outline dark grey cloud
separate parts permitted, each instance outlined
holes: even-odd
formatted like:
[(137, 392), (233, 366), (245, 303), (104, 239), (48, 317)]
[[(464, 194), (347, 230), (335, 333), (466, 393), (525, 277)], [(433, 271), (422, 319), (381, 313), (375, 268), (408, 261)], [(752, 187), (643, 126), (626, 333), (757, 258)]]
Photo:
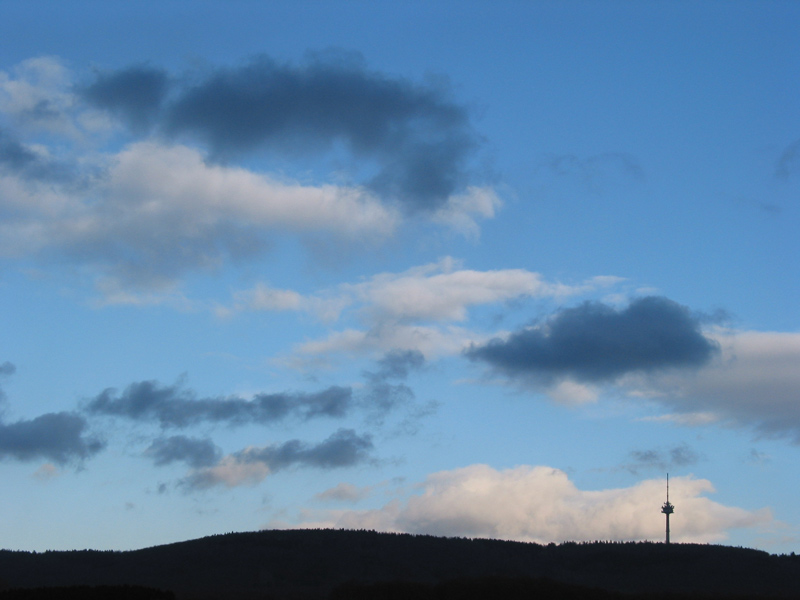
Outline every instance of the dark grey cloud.
[(657, 470), (665, 472), (674, 469), (690, 466), (695, 464), (700, 460), (700, 456), (687, 444), (683, 443), (667, 449), (659, 449), (635, 450), (630, 453), (631, 462), (622, 467), (635, 475), (644, 470)]
[(249, 450), (238, 455), (245, 462), (260, 462), (266, 464), (272, 472), (298, 465), (326, 469), (350, 466), (361, 463), (369, 458), (369, 453), (373, 448), (370, 435), (358, 435), (353, 429), (340, 429), (327, 439), (313, 446), (295, 439), (279, 445)]
[(125, 122), (135, 131), (143, 131), (149, 128), (157, 117), (170, 87), (170, 78), (164, 70), (144, 65), (138, 65), (115, 71), (98, 73), (93, 83), (77, 89), (78, 93), (93, 106), (107, 110)]
[(85, 404), (85, 410), (91, 414), (124, 417), (132, 420), (157, 422), (163, 427), (182, 428), (204, 422), (238, 425), (252, 423), (269, 424), (292, 418), (306, 420), (318, 417), (341, 417), (346, 415), (352, 404), (352, 392), (350, 388), (333, 386), (316, 393), (292, 393), (258, 394), (250, 401), (236, 396), (199, 399), (192, 390), (184, 389), (179, 385), (165, 386), (155, 381), (145, 381), (129, 384), (120, 395), (115, 389), (107, 389)]
[(9, 133), (0, 126), (0, 170), (6, 170), (25, 178), (40, 180), (66, 180), (72, 177), (68, 168), (62, 164), (37, 154), (21, 143)]
[(353, 174), (360, 173), (366, 186), (397, 201), (410, 210), (430, 210), (440, 207), (450, 195), (466, 186), (468, 178), (467, 163), (479, 144), (465, 107), (454, 102), (444, 85), (419, 84), (368, 70), (358, 55), (333, 52), (312, 55), (302, 64), (281, 63), (264, 55), (242, 66), (219, 68), (185, 77), (182, 81), (194, 83), (177, 85), (167, 100), (170, 77), (162, 70), (140, 66), (98, 75), (96, 80), (82, 91), (86, 100), (113, 113), (140, 130), (148, 123), (157, 123), (157, 131), (171, 138), (185, 136), (205, 142), (216, 160), (227, 160), (259, 148), (289, 156), (324, 156), (327, 152), (344, 147), (358, 165), (353, 167)]
[(81, 415), (68, 412), (46, 413), (31, 420), (22, 420), (7, 424), (0, 423), (0, 457), (26, 461), (38, 459), (46, 459), (61, 465), (89, 458), (103, 449), (106, 445), (101, 440), (84, 435), (87, 429), (87, 422)]
[[(298, 440), (291, 440), (285, 443), (256, 448), (249, 448), (225, 457), (212, 467), (197, 470), (179, 482), (179, 486), (189, 490), (204, 489), (222, 484), (233, 486), (262, 479), (268, 474), (292, 467), (308, 467), (322, 469), (340, 468), (358, 465), (370, 460), (370, 453), (373, 448), (371, 436), (357, 434), (353, 429), (340, 429), (326, 439), (315, 446)], [(248, 466), (261, 468), (254, 474), (248, 474)]]
[(8, 361), (4, 361), (0, 366), (0, 377), (5, 376), (13, 375), (16, 371), (16, 366)]
[[(70, 412), (46, 413), (31, 420), (21, 420), (11, 423), (6, 423), (0, 418), (0, 458), (27, 461), (38, 459), (46, 459), (61, 465), (88, 458), (105, 448), (105, 443), (96, 438), (85, 435), (88, 426), (86, 420), (80, 415)], [(7, 361), (0, 364), (0, 379), (14, 374), (16, 370), (15, 365)], [(4, 391), (0, 387), (0, 404), (4, 403), (6, 397)], [(2, 416), (2, 406), (0, 406), (0, 417)]]
[(406, 351), (395, 350), (388, 353), (378, 361), (376, 371), (363, 371), (366, 384), (361, 400), (367, 413), (368, 420), (376, 424), (381, 424), (388, 413), (399, 406), (408, 404), (414, 401), (415, 395), (412, 389), (404, 383), (412, 370), (417, 370), (423, 367), (425, 363), (424, 355), (420, 352), (412, 350)]
[(150, 446), (145, 451), (145, 455), (153, 459), (155, 465), (160, 466), (176, 462), (182, 462), (193, 468), (199, 468), (209, 466), (217, 462), (221, 456), (221, 450), (209, 439), (200, 439), (183, 436), (173, 436), (154, 440)]
[(718, 350), (716, 343), (704, 337), (701, 331), (701, 319), (691, 313), (689, 309), (663, 297), (645, 297), (633, 300), (626, 308), (619, 310), (598, 302), (587, 302), (577, 307), (566, 309), (537, 325), (514, 333), (506, 339), (496, 338), (481, 346), (472, 346), (465, 355), (472, 360), (485, 362), (510, 377), (531, 378), (543, 384), (549, 384), (566, 377), (585, 382), (609, 381), (627, 373), (636, 372), (648, 373), (671, 368), (699, 367), (707, 363)]
[(678, 446), (674, 447), (669, 450), (670, 463), (677, 466), (688, 466), (694, 464), (698, 461), (699, 457), (688, 445), (683, 444)]
[(0, 165), (8, 166), (15, 170), (20, 170), (24, 168), (37, 160), (36, 154), (29, 150), (16, 140), (11, 137), (6, 131), (0, 128)]
[[(7, 361), (0, 364), (0, 380), (11, 375), (15, 373), (16, 369), (15, 365)], [(0, 387), (0, 416), (2, 416), (3, 410), (3, 405), (6, 399), (6, 394), (2, 387)]]
[(406, 379), (411, 371), (422, 369), (425, 363), (424, 355), (420, 351), (414, 350), (394, 350), (389, 352), (377, 362), (379, 369), (374, 372), (367, 372), (368, 378), (372, 380), (402, 379)]

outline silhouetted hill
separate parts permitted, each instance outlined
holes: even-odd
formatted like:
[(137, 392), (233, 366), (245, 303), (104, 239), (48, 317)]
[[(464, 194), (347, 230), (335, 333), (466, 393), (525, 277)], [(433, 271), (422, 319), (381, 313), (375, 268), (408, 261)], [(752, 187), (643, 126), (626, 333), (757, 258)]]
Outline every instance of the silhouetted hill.
[(378, 598), (407, 598), (449, 600), (491, 597), (477, 592), (505, 583), (508, 589), (492, 598), (623, 598), (670, 594), (675, 596), (800, 597), (800, 556), (776, 556), (757, 550), (710, 545), (638, 543), (571, 543), (543, 545), (489, 540), (378, 533), (369, 531), (302, 530), (235, 533), (126, 552), (84, 551), (34, 553), (0, 550), (0, 589), (69, 586), (134, 586), (174, 592), (178, 599), (330, 598), (336, 600)]

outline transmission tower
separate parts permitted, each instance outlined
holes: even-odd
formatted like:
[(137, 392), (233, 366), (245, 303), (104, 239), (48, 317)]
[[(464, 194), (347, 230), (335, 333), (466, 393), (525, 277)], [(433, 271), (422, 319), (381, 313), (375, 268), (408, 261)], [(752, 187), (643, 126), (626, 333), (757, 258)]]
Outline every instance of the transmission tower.
[(666, 501), (663, 505), (661, 511), (666, 517), (666, 544), (670, 544), (670, 523), (669, 525), (670, 516), (674, 511), (674, 505), (669, 502), (669, 476), (667, 473), (667, 492)]

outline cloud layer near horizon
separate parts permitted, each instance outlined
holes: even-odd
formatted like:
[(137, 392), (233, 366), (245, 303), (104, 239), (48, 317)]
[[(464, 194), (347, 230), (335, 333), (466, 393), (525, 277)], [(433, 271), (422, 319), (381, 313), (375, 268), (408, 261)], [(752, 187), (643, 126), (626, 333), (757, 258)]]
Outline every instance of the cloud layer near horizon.
[[(447, 536), (482, 537), (533, 542), (610, 540), (614, 541), (655, 540), (664, 538), (663, 521), (658, 516), (658, 509), (664, 497), (664, 480), (646, 480), (628, 488), (588, 491), (578, 489), (564, 471), (544, 466), (522, 466), (501, 470), (478, 464), (458, 469), (430, 474), (418, 487), (419, 491), (405, 499), (397, 499), (375, 510), (335, 510), (301, 513), (299, 526), (369, 529)], [(766, 527), (774, 522), (769, 510), (749, 511), (716, 503), (704, 496), (715, 491), (710, 481), (688, 477), (671, 478), (670, 499), (676, 506), (673, 534), (673, 541), (704, 543), (723, 541), (729, 529)], [(293, 528), (299, 524), (284, 524)]]

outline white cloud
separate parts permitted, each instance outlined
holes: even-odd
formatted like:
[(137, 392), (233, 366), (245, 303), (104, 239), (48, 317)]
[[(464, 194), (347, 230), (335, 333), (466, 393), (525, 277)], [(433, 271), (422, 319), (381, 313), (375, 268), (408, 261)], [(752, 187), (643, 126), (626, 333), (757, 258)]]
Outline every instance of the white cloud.
[[(445, 536), (481, 537), (544, 543), (552, 541), (635, 540), (662, 540), (664, 535), (664, 519), (659, 510), (664, 498), (664, 481), (646, 480), (628, 488), (588, 491), (578, 489), (563, 471), (545, 466), (524, 466), (498, 471), (486, 465), (472, 465), (459, 469), (431, 474), (419, 487), (420, 493), (402, 501), (396, 499), (378, 510), (360, 511), (330, 511), (317, 513), (314, 525), (342, 528), (360, 528)], [(670, 480), (670, 499), (676, 507), (671, 523), (671, 539), (677, 542), (709, 543), (726, 539), (729, 530), (737, 528), (761, 528), (775, 523), (769, 510), (750, 511), (717, 503), (704, 496), (715, 491), (710, 481), (688, 477), (678, 477)]]
[(486, 219), (493, 218), (496, 212), (503, 204), (493, 189), (484, 187), (469, 187), (465, 193), (449, 197), (446, 204), (433, 214), (433, 221), (446, 225), (465, 236), (475, 238), (479, 235), (480, 229), (475, 219), (479, 217)]
[(397, 215), (380, 204), (378, 200), (361, 188), (341, 187), (333, 185), (305, 186), (292, 182), (285, 182), (241, 168), (207, 164), (197, 150), (183, 146), (165, 146), (151, 142), (142, 142), (131, 146), (117, 156), (109, 178), (109, 196), (136, 220), (173, 222), (174, 213), (189, 222), (182, 226), (187, 234), (209, 228), (224, 220), (240, 226), (253, 225), (271, 228), (288, 228), (299, 231), (315, 230), (335, 232), (345, 236), (372, 236), (381, 237), (391, 234), (397, 223)]
[(563, 380), (547, 390), (548, 395), (556, 401), (564, 404), (575, 405), (590, 403), (596, 401), (598, 397), (598, 391), (591, 386), (569, 380)]
[(58, 57), (43, 56), (24, 60), (9, 71), (0, 71), (0, 112), (9, 116), (16, 125), (26, 130), (43, 131), (63, 136), (69, 139), (85, 141), (87, 134), (96, 134), (110, 130), (113, 126), (110, 120), (104, 115), (82, 105), (72, 90), (73, 75)]
[(246, 306), (249, 310), (264, 311), (300, 310), (305, 303), (303, 297), (298, 293), (291, 290), (278, 289), (272, 288), (264, 284), (258, 284), (251, 290), (239, 292), (235, 295), (235, 307)]
[(467, 309), (471, 306), (510, 300), (521, 296), (534, 297), (549, 297), (567, 295), (572, 291), (569, 286), (544, 282), (540, 274), (520, 269), (481, 271), (457, 269), (455, 261), (447, 257), (439, 262), (414, 268), (398, 274), (390, 273), (376, 275), (368, 282), (348, 287), (366, 306), (366, 310), (378, 319), (394, 319), (404, 321), (464, 321), (467, 317)]
[[(541, 274), (523, 269), (512, 269), (481, 271), (461, 269), (459, 262), (448, 256), (437, 262), (415, 267), (399, 273), (380, 273), (363, 282), (352, 284), (343, 284), (320, 295), (303, 298), (288, 290), (274, 290), (262, 284), (251, 290), (237, 293), (235, 305), (241, 310), (282, 310), (288, 308), (287, 303), (274, 304), (275, 295), (285, 298), (292, 296), (291, 308), (329, 314), (336, 316), (347, 307), (356, 305), (371, 322), (382, 322), (389, 320), (400, 322), (442, 322), (467, 320), (469, 307), (507, 301), (522, 297), (545, 298), (562, 298), (617, 284), (622, 278), (607, 276), (594, 277), (577, 286), (544, 281)], [(268, 296), (269, 301), (261, 301)]]
[(82, 186), (64, 184), (60, 188), (51, 182), (25, 181), (10, 174), (0, 178), (0, 206), (8, 215), (1, 224), (4, 242), (0, 249), (7, 257), (54, 253), (68, 256), (80, 264), (95, 265), (108, 280), (116, 279), (118, 288), (134, 283), (151, 289), (170, 285), (187, 270), (219, 266), (227, 257), (240, 258), (260, 253), (269, 234), (287, 231), (300, 234), (325, 233), (350, 240), (378, 240), (391, 234), (397, 224), (398, 215), (360, 188), (342, 188), (330, 185), (315, 187), (280, 181), (242, 169), (206, 164), (198, 151), (184, 146), (165, 146), (148, 141), (130, 146), (109, 159), (105, 175), (85, 181)]
[[(490, 337), (450, 323), (468, 320), (470, 308), (510, 301), (519, 298), (564, 298), (617, 284), (622, 279), (609, 276), (595, 277), (575, 286), (545, 281), (539, 273), (520, 269), (481, 271), (462, 269), (457, 261), (449, 256), (437, 262), (415, 267), (399, 273), (380, 273), (360, 283), (343, 284), (315, 295), (303, 296), (291, 290), (277, 289), (263, 284), (235, 294), (232, 308), (217, 311), (224, 316), (243, 310), (296, 310), (314, 314), (321, 320), (328, 323), (338, 320), (347, 309), (353, 311), (365, 329), (350, 328), (330, 333), (326, 338), (305, 342), (295, 349), (296, 366), (309, 363), (308, 357), (332, 355), (337, 353), (368, 354), (393, 350), (418, 350), (428, 357), (459, 354), (472, 344), (483, 343)], [(588, 388), (572, 385), (576, 401), (588, 401), (594, 392)], [(493, 331), (492, 338), (504, 334)]]
[(709, 412), (690, 412), (686, 413), (677, 413), (667, 414), (650, 417), (645, 417), (639, 420), (653, 422), (669, 422), (684, 426), (702, 426), (718, 422), (720, 418), (717, 414)]
[(486, 341), (485, 336), (459, 327), (434, 327), (389, 324), (385, 326), (366, 331), (353, 329), (335, 332), (322, 340), (314, 340), (300, 344), (294, 350), (294, 356), (286, 363), (301, 368), (306, 365), (325, 361), (325, 357), (341, 354), (358, 355), (382, 354), (392, 350), (413, 350), (421, 352), (428, 360), (444, 356), (458, 355), (471, 344)]

